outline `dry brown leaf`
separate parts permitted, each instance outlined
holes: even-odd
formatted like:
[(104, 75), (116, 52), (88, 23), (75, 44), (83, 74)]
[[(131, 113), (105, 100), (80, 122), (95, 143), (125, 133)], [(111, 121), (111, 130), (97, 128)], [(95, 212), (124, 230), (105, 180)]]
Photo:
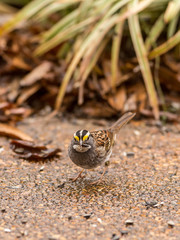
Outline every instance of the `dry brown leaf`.
[(0, 105), (0, 110), (1, 110), (4, 109), (2, 110), (10, 108), (12, 105), (13, 104), (6, 101), (3, 102), (1, 102)]
[(58, 149), (48, 149), (43, 152), (41, 153), (31, 153), (31, 152), (20, 155), (21, 158), (23, 158), (31, 160), (40, 160), (54, 157), (56, 154), (60, 152), (60, 150)]
[(23, 132), (17, 128), (9, 125), (0, 123), (0, 136), (6, 136), (15, 138), (29, 141), (33, 141), (33, 139), (28, 135)]
[(136, 98), (139, 111), (142, 111), (140, 110), (145, 109), (146, 102), (147, 100), (147, 96), (145, 88), (143, 84), (138, 84), (138, 86), (135, 93), (136, 93)]
[(15, 67), (25, 70), (29, 70), (27, 71), (31, 70), (31, 66), (30, 66), (26, 63), (23, 61), (24, 60), (19, 57), (14, 57), (12, 60), (11, 64)]
[[(166, 117), (168, 121), (175, 121), (180, 122), (180, 118), (178, 114), (168, 112), (162, 111), (160, 111), (160, 116), (162, 117)], [(149, 117), (153, 117), (153, 113), (152, 111), (147, 109), (143, 109), (141, 112), (141, 114), (143, 114), (145, 116)]]
[(9, 116), (10, 115), (19, 115), (25, 117), (29, 116), (32, 112), (32, 110), (28, 108), (20, 107), (18, 108), (14, 108), (8, 109), (5, 111), (5, 115)]
[(34, 159), (40, 160), (48, 158), (53, 157), (59, 152), (62, 151), (58, 148), (53, 149), (49, 149), (45, 146), (44, 145), (35, 143), (36, 142), (18, 140), (13, 140), (10, 142), (10, 146), (12, 150), (22, 158), (30, 159), (31, 160), (36, 160)]
[(139, 111), (143, 110), (146, 106), (147, 96), (145, 88), (143, 83), (139, 82), (136, 82), (136, 83), (132, 85), (127, 88), (127, 94), (130, 96), (127, 101), (125, 105), (125, 111), (131, 110), (135, 110), (135, 104), (136, 106), (136, 110), (138, 109)]
[(47, 61), (45, 61), (40, 64), (40, 65), (35, 68), (20, 81), (20, 85), (23, 86), (30, 86), (36, 82), (40, 80), (44, 77), (45, 77), (46, 73), (48, 73), (50, 70), (52, 66), (52, 63)]
[(8, 89), (7, 88), (3, 88), (1, 85), (0, 92), (0, 96), (1, 96), (7, 93)]
[(178, 91), (180, 92), (180, 72), (179, 74), (177, 73), (172, 72), (170, 69), (164, 67), (160, 67), (159, 70), (159, 78), (161, 83), (167, 88), (171, 90)]
[(109, 104), (116, 110), (118, 111), (123, 110), (124, 104), (126, 100), (126, 91), (124, 86), (123, 86), (119, 88), (115, 94), (111, 94), (108, 98), (108, 100), (107, 98)]
[(175, 72), (180, 72), (180, 62), (174, 59), (173, 56), (174, 55), (165, 54), (163, 59), (165, 64), (172, 70)]
[(41, 144), (36, 143), (31, 141), (21, 140), (11, 140), (11, 144), (15, 147), (21, 147), (26, 148), (30, 150), (46, 150), (47, 148), (47, 147)]
[(103, 71), (103, 72), (107, 81), (108, 82), (110, 87), (111, 87), (112, 74), (111, 73), (111, 61), (106, 59), (105, 60), (104, 59), (102, 63)]
[(93, 101), (90, 102), (90, 101), (86, 103), (81, 109), (81, 111), (78, 107), (78, 114), (85, 114), (86, 116), (95, 117), (111, 117), (117, 113), (117, 112), (105, 103)]
[(135, 93), (131, 95), (127, 98), (127, 99), (124, 106), (124, 110), (125, 112), (128, 111), (136, 111), (137, 106), (136, 105), (136, 94)]
[(101, 79), (100, 81), (101, 91), (100, 89), (100, 94), (103, 96), (110, 91), (111, 87), (109, 81), (108, 83), (107, 79)]
[(15, 102), (15, 100), (17, 97), (19, 93), (19, 87), (20, 89), (19, 84), (19, 79), (15, 78), (14, 78), (12, 82), (8, 84), (8, 92), (7, 97), (8, 101), (13, 102)]
[(22, 90), (21, 94), (20, 95), (17, 100), (17, 104), (20, 105), (25, 102), (28, 98), (38, 91), (41, 87), (41, 85), (39, 84), (35, 84), (34, 86), (30, 87), (27, 89)]

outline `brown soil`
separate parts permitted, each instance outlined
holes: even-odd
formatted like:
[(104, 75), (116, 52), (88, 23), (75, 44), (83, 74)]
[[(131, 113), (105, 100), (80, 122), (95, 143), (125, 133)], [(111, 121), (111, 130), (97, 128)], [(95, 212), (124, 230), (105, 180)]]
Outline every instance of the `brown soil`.
[(90, 185), (91, 182), (99, 178), (103, 168), (99, 168), (87, 172), (85, 178), (76, 182), (72, 182), (68, 179), (75, 176), (80, 170), (69, 159), (67, 153), (67, 147), (75, 130), (83, 128), (91, 130), (101, 128), (97, 123), (110, 125), (109, 122), (88, 120), (63, 120), (55, 118), (48, 122), (42, 117), (35, 117), (24, 120), (18, 127), (39, 142), (48, 144), (48, 147), (60, 147), (62, 151), (61, 155), (54, 159), (42, 162), (28, 161), (17, 157), (9, 148), (9, 142), (7, 138), (1, 137), (0, 150), (0, 176), (1, 186), (0, 197), (1, 201), (0, 208), (0, 239), (41, 239), (46, 240), (83, 239), (101, 239), (105, 240), (130, 239), (177, 239), (180, 234), (180, 229), (178, 211), (178, 188), (179, 174), (178, 170), (180, 151), (180, 125), (172, 125), (158, 126), (147, 124), (143, 122), (132, 122), (122, 129), (118, 136), (111, 159), (111, 163), (102, 183), (98, 185)]

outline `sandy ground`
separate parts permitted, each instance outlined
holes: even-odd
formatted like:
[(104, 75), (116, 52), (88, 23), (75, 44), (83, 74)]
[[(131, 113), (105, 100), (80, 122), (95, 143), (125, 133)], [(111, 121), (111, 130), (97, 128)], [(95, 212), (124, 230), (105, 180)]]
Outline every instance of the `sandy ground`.
[(166, 125), (160, 127), (142, 122), (132, 122), (122, 129), (117, 139), (111, 159), (111, 163), (102, 183), (98, 185), (89, 184), (99, 178), (103, 168), (98, 168), (92, 171), (88, 171), (85, 178), (76, 182), (72, 182), (68, 179), (75, 176), (80, 170), (68, 159), (67, 148), (73, 134), (76, 130), (85, 128), (89, 130), (103, 128), (102, 125), (110, 124), (104, 121), (84, 120), (63, 120), (56, 118), (47, 123), (43, 117), (34, 117), (25, 120), (17, 126), (39, 142), (48, 144), (49, 147), (60, 147), (62, 151), (61, 155), (50, 161), (38, 162), (25, 160), (17, 157), (9, 148), (9, 139), (0, 137), (0, 201), (0, 239), (40, 239), (44, 240), (85, 239), (101, 239), (105, 240), (132, 239), (179, 239), (180, 229), (178, 210), (179, 198), (178, 192), (179, 184), (179, 172), (178, 168), (180, 157), (180, 125)]

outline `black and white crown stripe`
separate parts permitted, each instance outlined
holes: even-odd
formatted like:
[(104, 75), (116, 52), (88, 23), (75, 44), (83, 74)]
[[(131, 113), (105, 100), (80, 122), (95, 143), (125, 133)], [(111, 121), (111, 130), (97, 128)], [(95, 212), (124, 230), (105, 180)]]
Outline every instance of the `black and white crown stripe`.
[(87, 135), (89, 138), (90, 132), (86, 130), (79, 130), (75, 133), (74, 134), (74, 138), (76, 136), (80, 138), (78, 139), (83, 139), (83, 137)]

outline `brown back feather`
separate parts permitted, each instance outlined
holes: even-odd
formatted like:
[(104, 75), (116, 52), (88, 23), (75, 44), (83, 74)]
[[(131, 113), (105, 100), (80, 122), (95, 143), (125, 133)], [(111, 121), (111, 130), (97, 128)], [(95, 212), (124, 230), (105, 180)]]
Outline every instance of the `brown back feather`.
[(113, 143), (113, 133), (108, 131), (109, 130), (98, 130), (100, 131), (95, 131), (91, 132), (91, 134), (94, 138), (95, 140), (96, 138), (96, 146), (99, 147), (99, 146), (106, 147), (104, 148), (108, 151), (111, 147)]
[(125, 114), (116, 122), (108, 129), (106, 130), (92, 131), (91, 134), (94, 139), (96, 139), (96, 147), (105, 147), (106, 151), (109, 151), (111, 148), (114, 142), (114, 134), (118, 131), (129, 121), (135, 116), (135, 113), (133, 113), (129, 112)]

